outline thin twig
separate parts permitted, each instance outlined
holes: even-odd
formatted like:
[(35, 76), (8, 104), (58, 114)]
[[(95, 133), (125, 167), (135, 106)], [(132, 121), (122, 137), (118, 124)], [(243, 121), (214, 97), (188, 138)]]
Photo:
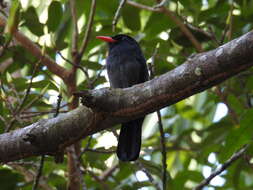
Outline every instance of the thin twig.
[(206, 31), (196, 26), (195, 26), (188, 22), (187, 21), (185, 18), (184, 21), (189, 28), (197, 32), (201, 33), (207, 37), (207, 38), (212, 39), (212, 41), (216, 44), (214, 45), (219, 46), (219, 42), (215, 35), (214, 36), (213, 30), (212, 32), (210, 27), (209, 31)]
[(92, 0), (90, 11), (89, 17), (85, 33), (84, 39), (83, 39), (81, 47), (79, 53), (79, 60), (81, 60), (81, 56), (82, 57), (84, 53), (86, 48), (87, 48), (88, 42), (90, 35), (91, 29), (93, 24), (94, 14), (95, 16), (96, 4), (96, 0)]
[(4, 44), (2, 47), (2, 50), (0, 54), (0, 57), (2, 57), (9, 48), (9, 46), (12, 40), (9, 40), (5, 43)]
[(121, 0), (116, 12), (112, 22), (112, 31), (115, 32), (115, 29), (120, 16), (120, 12), (123, 7), (125, 4), (127, 0)]
[(181, 20), (180, 18), (179, 18), (172, 12), (168, 9), (163, 6), (163, 7), (160, 8), (164, 14), (168, 16), (180, 29), (184, 35), (188, 38), (197, 51), (198, 52), (203, 52), (203, 51), (202, 47), (200, 43), (195, 37), (192, 33), (185, 25)]
[(35, 163), (33, 162), (35, 161), (15, 161), (11, 162), (8, 162), (8, 165), (12, 165), (13, 164), (23, 166), (30, 166), (36, 168), (34, 167), (38, 167), (39, 166)]
[(160, 8), (166, 5), (167, 1), (168, 0), (162, 0), (161, 2), (154, 6), (154, 8)]
[(227, 100), (227, 95), (223, 93), (220, 86), (218, 84), (215, 89), (215, 92), (217, 96), (219, 96), (223, 103), (227, 106), (228, 110), (228, 112), (231, 116), (231, 118), (232, 118), (235, 125), (237, 125), (239, 123), (239, 119), (237, 118), (239, 118), (237, 114), (234, 110), (229, 104)]
[(0, 100), (1, 98), (4, 102), (5, 101), (7, 107), (12, 115), (11, 119), (8, 123), (5, 129), (6, 132), (9, 131), (10, 127), (11, 129), (12, 127), (17, 120), (22, 126), (22, 121), (19, 117), (19, 116), (16, 115), (15, 112), (14, 106), (12, 105), (11, 101), (10, 101), (5, 88), (3, 83), (0, 84), (2, 90), (4, 94), (4, 98), (3, 96), (0, 96)]
[(29, 96), (33, 81), (35, 74), (40, 63), (40, 59), (38, 62), (34, 64), (34, 68), (33, 69), (32, 74), (29, 85), (28, 86), (26, 90), (25, 96), (23, 98), (20, 104), (15, 111), (15, 114), (19, 114), (19, 113), (21, 110), (28, 97)]
[(137, 8), (138, 8), (154, 12), (163, 12), (159, 9), (161, 8), (155, 8), (145, 5), (139, 3), (129, 0), (127, 0), (127, 4), (128, 4)]
[(89, 75), (87, 70), (86, 70), (81, 66), (78, 64), (76, 64), (72, 62), (68, 59), (64, 57), (60, 51), (57, 51), (57, 54), (65, 61), (77, 68), (81, 70), (84, 74), (87, 79), (89, 79)]
[(233, 16), (233, 11), (234, 9), (233, 0), (232, 0), (231, 7), (230, 5), (229, 18), (230, 18), (229, 21), (228, 38), (228, 41), (230, 41), (232, 37), (233, 23), (233, 19), (234, 21)]
[(73, 62), (72, 62), (68, 59), (62, 55), (62, 53), (58, 50), (56, 50), (56, 53), (65, 61), (72, 65), (73, 65)]
[(218, 40), (212, 27), (209, 25), (208, 27), (209, 33), (212, 37), (210, 38), (214, 40), (212, 41), (216, 41), (215, 42), (218, 47), (220, 44), (219, 40)]
[[(163, 172), (162, 183), (163, 181), (163, 190), (166, 190), (167, 174), (167, 164), (166, 162), (167, 158), (166, 153), (166, 149), (164, 133), (162, 121), (160, 110), (159, 110), (156, 112), (158, 117), (158, 123), (160, 135), (161, 139), (160, 138), (162, 158)], [(155, 74), (154, 73), (154, 69), (155, 59), (157, 55), (158, 51), (159, 44), (157, 44), (155, 48), (154, 52), (151, 58), (152, 61), (151, 62), (149, 65), (150, 76), (150, 80), (154, 78)]]
[(13, 112), (14, 114), (14, 108), (10, 101), (9, 101), (7, 93), (3, 83), (0, 84), (1, 86), (1, 88), (4, 94), (4, 98), (2, 95), (0, 98), (5, 101), (6, 105), (12, 114)]
[(145, 173), (149, 180), (151, 184), (153, 184), (156, 189), (157, 190), (161, 190), (161, 187), (160, 189), (159, 185), (153, 177), (147, 170), (140, 161), (136, 160), (138, 161), (135, 162), (136, 164), (139, 168), (141, 170)]
[(233, 6), (233, 2), (230, 8), (230, 10), (228, 14), (228, 18), (229, 16), (230, 18), (228, 25), (227, 23), (223, 31), (220, 41), (220, 45), (222, 45), (224, 42), (227, 35), (228, 35), (228, 41), (231, 37), (232, 33), (232, 26), (233, 16), (232, 12), (234, 7)]
[(8, 124), (4, 117), (0, 115), (0, 119), (4, 124), (5, 128), (6, 128)]
[(93, 135), (89, 136), (87, 143), (85, 147), (81, 152), (79, 158), (80, 160), (81, 158), (81, 157), (87, 150), (87, 148), (88, 150), (91, 143), (92, 137), (92, 136)]
[(166, 161), (167, 159), (166, 152), (166, 148), (164, 132), (163, 127), (161, 116), (160, 110), (158, 111), (157, 112), (158, 120), (160, 135), (161, 139), (160, 139), (162, 151), (161, 150), (162, 155), (162, 159), (163, 171), (163, 176), (162, 180), (163, 184), (163, 190), (166, 190), (167, 178), (167, 165)]
[(227, 32), (229, 28), (229, 25), (226, 25), (223, 31), (220, 41), (219, 45), (220, 43), (220, 45), (224, 43)]
[(45, 155), (42, 155), (41, 158), (40, 163), (37, 174), (36, 175), (33, 186), (32, 190), (36, 190), (39, 184), (39, 180), (42, 174), (42, 170), (44, 165), (44, 161)]
[(110, 177), (113, 173), (119, 166), (119, 164), (116, 164), (111, 167), (105, 170), (99, 177), (102, 181), (107, 181), (108, 177)]
[(10, 88), (9, 86), (11, 93), (12, 91), (14, 95), (15, 95), (17, 103), (20, 104), (21, 104), (21, 101), (19, 92), (17, 92), (17, 91), (14, 84), (12, 83), (9, 84)]
[(39, 96), (37, 96), (26, 105), (20, 112), (23, 112), (23, 110), (27, 110), (38, 100), (43, 97), (46, 92), (44, 90), (43, 93), (38, 95)]
[(212, 179), (221, 173), (229, 167), (232, 163), (240, 158), (245, 152), (249, 146), (250, 145), (244, 145), (239, 151), (233, 154), (231, 158), (230, 158), (218, 169), (212, 173), (211, 174), (210, 176), (205, 179), (198, 185), (193, 189), (195, 190), (200, 190), (205, 186), (209, 184)]
[(202, 47), (200, 43), (191, 32), (178, 17), (174, 15), (174, 13), (170, 11), (170, 10), (163, 6), (158, 8), (155, 8), (151, 7), (141, 4), (131, 1), (128, 0), (127, 2), (128, 4), (138, 8), (148, 10), (154, 12), (159, 12), (163, 13), (169, 17), (180, 29), (184, 34), (191, 42), (195, 48), (198, 52), (203, 52), (203, 51)]
[(78, 41), (78, 29), (77, 22), (76, 9), (76, 5), (75, 1), (77, 0), (70, 0), (70, 4), (71, 14), (73, 22), (74, 27), (72, 37), (72, 55), (74, 58), (77, 54), (78, 49), (77, 51), (77, 49), (78, 45), (77, 47)]
[[(46, 112), (42, 112), (34, 113), (24, 114), (22, 113), (20, 117), (22, 119), (28, 119), (34, 117), (45, 115), (52, 113), (55, 113), (55, 111), (48, 111)], [(64, 110), (66, 111), (59, 111), (59, 113), (66, 113), (69, 111)]]
[(105, 154), (112, 154), (116, 152), (116, 150), (105, 150), (93, 149), (87, 148), (86, 150), (87, 152), (91, 152)]
[(88, 170), (86, 169), (85, 171), (94, 179), (99, 183), (97, 184), (100, 184), (103, 188), (103, 190), (109, 190), (112, 188), (108, 187), (110, 186), (106, 184), (105, 181), (101, 180), (98, 176), (98, 175), (93, 172), (94, 171)]
[(91, 82), (90, 80), (90, 84), (89, 84), (92, 90), (94, 87), (94, 85), (97, 80), (98, 80), (106, 66), (105, 64), (100, 70), (96, 76)]
[(57, 117), (59, 113), (61, 101), (62, 101), (62, 97), (60, 93), (58, 96), (57, 105), (55, 112), (54, 117)]
[[(22, 120), (19, 115), (20, 115), (22, 108), (26, 101), (30, 93), (30, 92), (32, 85), (33, 79), (37, 70), (38, 66), (40, 62), (40, 60), (34, 64), (34, 68), (33, 69), (32, 74), (29, 85), (28, 86), (26, 90), (26, 92), (18, 107), (14, 110), (13, 111), (13, 118), (15, 118), (15, 120), (12, 120), (8, 126), (5, 130), (5, 132), (6, 132), (10, 131), (12, 127), (15, 122), (16, 119), (18, 122), (22, 121)], [(13, 91), (15, 91), (14, 89)]]
[[(13, 162), (8, 162), (7, 164), (12, 168), (17, 171), (24, 176), (24, 179), (26, 183), (23, 185), (30, 184), (32, 180), (33, 182), (34, 174), (34, 173), (32, 169), (27, 169), (29, 168), (25, 167), (26, 165), (27, 164), (21, 164)], [(48, 177), (43, 176), (40, 180), (39, 186), (41, 190), (53, 190), (54, 188), (47, 184)], [(27, 166), (34, 167), (36, 167), (33, 161), (33, 164), (28, 164)], [(22, 189), (23, 186), (21, 186), (19, 187)]]

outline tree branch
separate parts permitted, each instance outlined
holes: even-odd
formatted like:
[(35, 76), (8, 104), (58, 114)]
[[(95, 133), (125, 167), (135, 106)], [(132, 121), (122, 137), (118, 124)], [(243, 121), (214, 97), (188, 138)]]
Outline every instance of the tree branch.
[[(50, 71), (64, 80), (66, 80), (66, 79), (69, 74), (69, 72), (64, 68), (59, 65), (53, 60), (48, 56), (44, 54), (38, 46), (23, 34), (17, 30), (13, 32), (13, 34), (14, 38), (25, 48), (33, 55), (37, 58), (41, 60), (41, 63), (45, 65), (49, 70)], [(6, 19), (2, 16), (0, 14), (0, 27), (5, 27), (6, 23)]]
[(232, 157), (227, 160), (220, 168), (216, 170), (212, 173), (211, 174), (211, 175), (202, 181), (199, 185), (194, 188), (194, 190), (200, 190), (205, 186), (209, 184), (212, 179), (221, 173), (226, 169), (235, 161), (242, 157), (242, 156), (245, 152), (249, 146), (247, 145), (246, 145), (237, 152), (232, 155)]
[(203, 50), (201, 44), (199, 42), (192, 33), (180, 19), (176, 16), (175, 16), (173, 12), (172, 12), (168, 9), (164, 7), (162, 7), (160, 8), (162, 12), (166, 15), (172, 20), (173, 20), (180, 29), (184, 34), (191, 42), (195, 48), (198, 52), (203, 52)]
[(79, 93), (83, 98), (83, 103), (89, 107), (81, 106), (67, 113), (61, 114), (55, 118), (40, 121), (24, 128), (0, 135), (0, 162), (6, 162), (16, 160), (27, 157), (43, 154), (48, 154), (53, 155), (60, 150), (67, 146), (72, 144), (82, 138), (102, 130), (112, 128), (113, 125), (134, 119), (175, 103), (192, 95), (205, 90), (220, 83), (225, 80), (249, 68), (253, 65), (253, 32), (249, 32), (243, 36), (213, 50), (205, 53), (201, 53), (189, 58), (186, 62), (175, 69), (154, 79), (132, 87), (123, 89), (110, 89), (106, 88)]
[(112, 22), (112, 31), (115, 32), (115, 30), (118, 20), (120, 17), (120, 12), (126, 2), (126, 0), (121, 0), (116, 12)]
[(151, 7), (141, 4), (128, 0), (127, 3), (132, 6), (142, 9), (148, 10), (154, 12), (159, 12), (164, 14), (170, 18), (180, 29), (184, 34), (191, 42), (195, 48), (198, 52), (203, 52), (202, 46), (201, 45), (192, 33), (185, 25), (175, 14), (165, 7), (162, 5), (166, 2), (160, 2), (162, 3), (155, 6), (156, 7)]
[(81, 61), (81, 57), (82, 57), (84, 53), (86, 48), (87, 48), (88, 42), (89, 39), (92, 26), (95, 13), (96, 7), (96, 0), (92, 0), (91, 5), (89, 17), (85, 33), (84, 39), (83, 39), (79, 54), (79, 58)]
[(145, 5), (139, 3), (129, 0), (127, 0), (127, 4), (128, 4), (137, 8), (138, 8), (154, 12), (161, 12), (161, 10), (157, 8), (155, 8)]
[(78, 46), (78, 29), (77, 22), (76, 9), (76, 5), (75, 0), (70, 0), (69, 3), (70, 3), (71, 13), (73, 25), (74, 29), (73, 27), (72, 42), (72, 56), (74, 57), (76, 56), (78, 52), (77, 53), (78, 49), (77, 50)]

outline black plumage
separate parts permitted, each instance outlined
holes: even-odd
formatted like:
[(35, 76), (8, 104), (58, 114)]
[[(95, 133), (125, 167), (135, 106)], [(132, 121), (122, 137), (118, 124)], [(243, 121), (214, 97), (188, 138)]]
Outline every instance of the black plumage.
[[(123, 88), (130, 87), (136, 84), (144, 82), (148, 80), (148, 72), (145, 59), (138, 43), (132, 38), (126, 35), (121, 34), (111, 37), (100, 36), (96, 38), (98, 38), (108, 42), (109, 46), (109, 54), (106, 61), (106, 65), (110, 84), (112, 88)], [(142, 125), (144, 117), (128, 122), (122, 124), (118, 142), (117, 153), (118, 158), (122, 161), (131, 161), (136, 160), (139, 156), (141, 144), (141, 137)]]

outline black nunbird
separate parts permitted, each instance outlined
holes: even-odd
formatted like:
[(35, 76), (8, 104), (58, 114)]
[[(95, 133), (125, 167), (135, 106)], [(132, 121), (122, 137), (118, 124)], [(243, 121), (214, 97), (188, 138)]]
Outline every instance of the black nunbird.
[[(140, 48), (139, 44), (132, 38), (126, 35), (121, 34), (112, 37), (102, 36), (97, 36), (97, 38), (102, 40), (108, 42), (109, 46), (109, 54), (106, 61), (107, 70), (110, 84), (112, 88), (124, 88), (132, 86), (139, 83), (142, 83), (148, 80), (148, 72), (145, 59)], [(144, 117), (137, 119), (129, 122), (123, 123), (121, 128), (117, 150), (117, 154), (118, 158), (122, 161), (132, 161), (136, 160), (139, 156), (140, 149), (141, 145), (141, 137), (142, 125)]]

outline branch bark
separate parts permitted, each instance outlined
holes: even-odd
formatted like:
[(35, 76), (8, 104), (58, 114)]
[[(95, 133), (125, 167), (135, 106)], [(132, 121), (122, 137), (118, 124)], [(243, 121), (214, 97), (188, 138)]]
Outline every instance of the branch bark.
[(83, 101), (86, 106), (81, 106), (74, 110), (54, 118), (40, 121), (24, 128), (0, 135), (0, 162), (6, 162), (16, 160), (27, 157), (43, 154), (48, 154), (53, 155), (60, 150), (84, 137), (105, 129), (111, 128), (113, 125), (134, 119), (175, 103), (194, 94), (198, 93), (218, 84), (227, 79), (249, 68), (253, 65), (253, 32), (250, 32), (234, 40), (209, 52), (197, 54), (189, 58), (186, 62), (175, 69), (150, 81), (129, 88), (121, 89), (111, 89), (105, 88), (97, 90), (86, 91), (78, 94), (83, 97)]

